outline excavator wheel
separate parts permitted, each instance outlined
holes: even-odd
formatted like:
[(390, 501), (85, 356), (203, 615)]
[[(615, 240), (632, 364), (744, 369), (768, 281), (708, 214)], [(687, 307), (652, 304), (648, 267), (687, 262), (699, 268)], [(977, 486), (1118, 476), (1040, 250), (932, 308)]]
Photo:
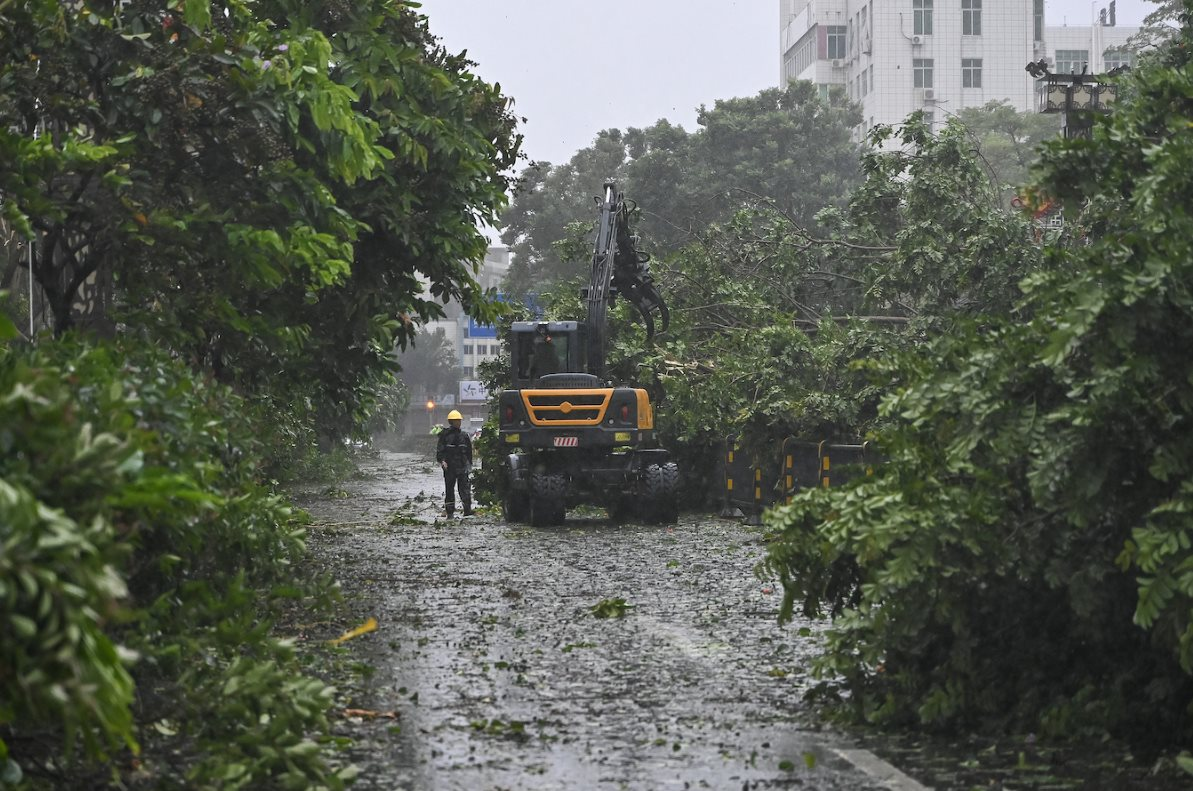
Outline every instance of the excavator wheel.
[(650, 465), (645, 468), (643, 479), (643, 488), (650, 521), (657, 524), (674, 524), (678, 518), (678, 492), (679, 474), (677, 465), (673, 461), (660, 465)]
[(567, 479), (561, 474), (551, 473), (534, 473), (531, 478), (531, 490), (529, 500), (530, 521), (533, 526), (546, 526), (558, 524), (564, 521), (566, 507)]
[(511, 487), (506, 490), (502, 504), (503, 515), (506, 522), (511, 523), (525, 522), (530, 514), (530, 498), (526, 492), (516, 491)]

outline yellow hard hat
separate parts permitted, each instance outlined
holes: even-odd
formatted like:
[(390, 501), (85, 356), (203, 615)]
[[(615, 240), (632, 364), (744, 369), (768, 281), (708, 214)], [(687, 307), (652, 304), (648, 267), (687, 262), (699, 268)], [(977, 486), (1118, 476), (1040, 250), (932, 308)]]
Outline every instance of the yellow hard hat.
[(458, 410), (453, 410), (448, 413), (447, 418), (449, 420), (462, 420), (463, 416)]

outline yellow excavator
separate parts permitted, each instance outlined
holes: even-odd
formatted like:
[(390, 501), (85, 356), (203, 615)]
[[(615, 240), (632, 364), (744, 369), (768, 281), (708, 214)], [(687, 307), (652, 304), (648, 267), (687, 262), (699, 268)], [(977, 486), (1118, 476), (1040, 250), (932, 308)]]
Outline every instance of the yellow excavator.
[(614, 385), (605, 379), (609, 307), (618, 296), (629, 301), (643, 318), (648, 338), (654, 337), (656, 314), (665, 332), (670, 317), (667, 308), (653, 283), (646, 254), (638, 250), (630, 228), (631, 207), (613, 183), (606, 183), (601, 197), (589, 286), (581, 293), (587, 304), (586, 321), (514, 321), (511, 330), (511, 386), (499, 393), (499, 438), (507, 450), (503, 507), (505, 520), (542, 526), (563, 523), (568, 508), (582, 503), (606, 507), (614, 520), (636, 518), (655, 523), (673, 523), (677, 520), (679, 471), (666, 450), (658, 446), (651, 403), (646, 389)]

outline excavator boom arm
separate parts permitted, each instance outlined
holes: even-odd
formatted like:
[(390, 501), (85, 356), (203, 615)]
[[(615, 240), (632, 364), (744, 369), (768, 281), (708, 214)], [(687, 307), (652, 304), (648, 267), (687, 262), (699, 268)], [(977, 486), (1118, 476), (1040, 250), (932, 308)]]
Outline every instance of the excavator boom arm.
[(589, 345), (589, 372), (603, 378), (608, 340), (607, 317), (609, 305), (618, 294), (632, 303), (642, 317), (649, 341), (656, 333), (655, 314), (659, 315), (662, 331), (666, 331), (669, 323), (669, 312), (653, 281), (648, 264), (650, 255), (637, 250), (635, 237), (631, 233), (629, 221), (630, 207), (611, 181), (604, 184), (603, 196), (597, 199), (600, 210), (589, 285), (587, 292), (587, 322)]

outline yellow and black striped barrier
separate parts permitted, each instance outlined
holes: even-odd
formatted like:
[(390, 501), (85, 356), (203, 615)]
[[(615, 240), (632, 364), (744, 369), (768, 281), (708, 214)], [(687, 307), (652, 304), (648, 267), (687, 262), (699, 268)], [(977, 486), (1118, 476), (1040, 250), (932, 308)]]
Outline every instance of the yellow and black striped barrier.
[(722, 517), (743, 515), (747, 524), (761, 524), (762, 511), (777, 503), (789, 503), (801, 489), (841, 485), (859, 473), (872, 474), (874, 465), (880, 461), (871, 444), (836, 444), (825, 441), (812, 441), (791, 437), (785, 438), (780, 445), (779, 458), (758, 460), (750, 457), (742, 451), (736, 437), (732, 436), (725, 439), (724, 465), (724, 491)]

